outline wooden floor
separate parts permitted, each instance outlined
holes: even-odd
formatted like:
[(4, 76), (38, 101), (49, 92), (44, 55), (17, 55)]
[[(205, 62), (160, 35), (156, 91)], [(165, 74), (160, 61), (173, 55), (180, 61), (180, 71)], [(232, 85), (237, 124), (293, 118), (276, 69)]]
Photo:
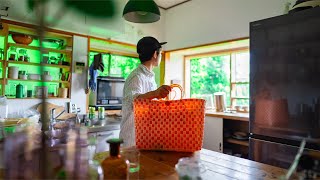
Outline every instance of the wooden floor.
[[(204, 149), (199, 152), (200, 154), (201, 164), (205, 167), (203, 173), (201, 173), (201, 177), (203, 180), (207, 179), (210, 180), (215, 179), (219, 180), (230, 179), (243, 179), (248, 180), (271, 179), (278, 179), (282, 176), (286, 174), (286, 170), (277, 167), (271, 166), (248, 160)], [(135, 174), (131, 174), (131, 179), (178, 179), (178, 175), (175, 170), (175, 166), (180, 158), (185, 157), (192, 156), (192, 153), (167, 152), (159, 151), (141, 151), (140, 162), (141, 167), (140, 172)], [(96, 154), (95, 159), (101, 162), (107, 155), (107, 152), (106, 152)]]

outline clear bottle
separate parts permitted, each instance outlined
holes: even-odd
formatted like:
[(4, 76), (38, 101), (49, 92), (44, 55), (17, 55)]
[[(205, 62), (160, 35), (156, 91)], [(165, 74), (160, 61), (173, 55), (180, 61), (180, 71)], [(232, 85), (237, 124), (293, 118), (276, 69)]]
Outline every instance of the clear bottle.
[(124, 142), (122, 141), (124, 140), (116, 138), (114, 139), (110, 139), (107, 141), (110, 145), (110, 152), (109, 150), (110, 156), (105, 159), (101, 164), (103, 171), (104, 180), (105, 179), (128, 179), (129, 177), (128, 173), (129, 171), (129, 161), (124, 158), (120, 155), (120, 144)]
[(9, 60), (13, 60), (13, 61), (17, 60), (18, 55), (16, 47), (10, 47), (8, 54), (8, 58)]
[(95, 107), (89, 107), (89, 118), (90, 120), (94, 120), (95, 118)]
[(105, 118), (105, 111), (104, 107), (98, 107), (98, 119), (100, 120), (104, 120)]

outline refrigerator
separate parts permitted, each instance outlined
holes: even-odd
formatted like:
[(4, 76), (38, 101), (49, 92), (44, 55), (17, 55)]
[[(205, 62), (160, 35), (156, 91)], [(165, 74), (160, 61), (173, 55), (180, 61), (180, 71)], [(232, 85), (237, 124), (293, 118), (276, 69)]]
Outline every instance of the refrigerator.
[(250, 23), (250, 119), (249, 158), (252, 160), (284, 168), (289, 168), (298, 152), (299, 146), (302, 140), (306, 139), (306, 146), (304, 152), (316, 157), (320, 157), (320, 7), (315, 8), (302, 11), (261, 20)]

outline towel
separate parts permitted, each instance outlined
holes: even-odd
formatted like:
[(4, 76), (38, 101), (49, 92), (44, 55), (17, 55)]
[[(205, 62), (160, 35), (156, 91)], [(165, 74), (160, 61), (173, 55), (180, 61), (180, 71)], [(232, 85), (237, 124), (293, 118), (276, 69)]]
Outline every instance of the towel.
[(90, 75), (89, 84), (89, 89), (94, 92), (96, 91), (97, 87), (97, 82), (98, 70), (102, 71), (103, 73), (104, 69), (104, 65), (102, 59), (102, 55), (101, 53), (94, 56), (94, 60), (92, 64), (90, 65), (89, 70), (89, 77)]

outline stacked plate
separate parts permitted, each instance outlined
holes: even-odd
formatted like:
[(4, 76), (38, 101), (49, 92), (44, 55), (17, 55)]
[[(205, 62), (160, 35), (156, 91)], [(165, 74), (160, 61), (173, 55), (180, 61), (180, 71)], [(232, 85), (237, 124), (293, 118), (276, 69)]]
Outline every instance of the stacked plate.
[(232, 138), (239, 140), (248, 140), (248, 134), (244, 132), (234, 132), (232, 136)]

